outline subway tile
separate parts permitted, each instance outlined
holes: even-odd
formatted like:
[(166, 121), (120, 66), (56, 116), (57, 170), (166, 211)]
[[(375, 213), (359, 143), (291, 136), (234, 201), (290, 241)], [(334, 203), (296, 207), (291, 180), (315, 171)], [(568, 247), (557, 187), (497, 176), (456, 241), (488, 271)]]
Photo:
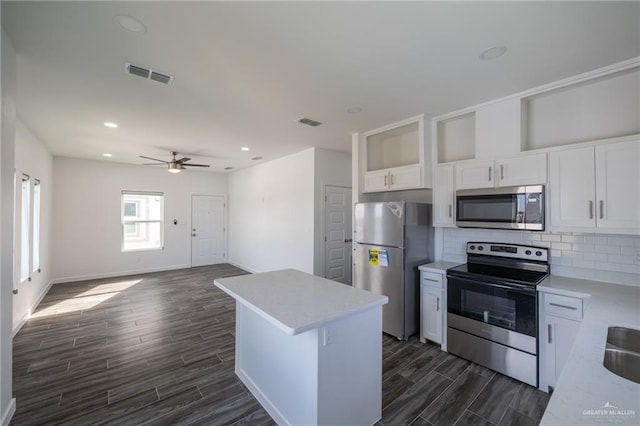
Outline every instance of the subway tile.
[(620, 264), (604, 262), (596, 262), (596, 269), (599, 269), (609, 271), (620, 271)]
[(585, 253), (568, 250), (562, 250), (561, 252), (561, 256), (566, 258), (575, 259), (583, 259)]
[[(629, 273), (640, 274), (640, 265), (638, 264), (633, 265), (631, 264), (621, 264), (620, 267), (620, 271), (623, 272)], [(638, 280), (640, 283), (640, 277), (639, 275)]]
[(572, 245), (571, 243), (553, 242), (551, 243), (551, 247), (552, 249), (561, 250), (570, 250), (572, 249)]
[(561, 241), (561, 237), (560, 235), (548, 234), (542, 234), (541, 239), (543, 241), (555, 242), (559, 242)]
[(599, 253), (616, 254), (621, 254), (621, 248), (618, 246), (597, 245), (596, 245), (595, 247), (595, 251)]
[(572, 244), (572, 249), (573, 251), (586, 252), (594, 252), (595, 250), (595, 245), (591, 244), (582, 244), (580, 244), (576, 243)]
[(562, 255), (562, 251), (558, 249), (553, 249), (550, 251), (550, 255), (553, 259), (553, 257), (561, 257)]
[(529, 233), (527, 232), (522, 234), (522, 240), (525, 241), (540, 241), (541, 239), (541, 234), (539, 233)]
[(595, 269), (595, 261), (589, 261), (582, 259), (573, 259), (573, 266), (579, 268)]
[(563, 235), (561, 236), (561, 240), (562, 242), (571, 243), (583, 243), (584, 241), (584, 236), (580, 235)]
[(591, 236), (585, 236), (584, 241), (587, 244), (606, 245), (607, 243), (607, 237), (605, 236), (599, 236), (593, 235)]
[(634, 239), (631, 237), (608, 237), (607, 240), (607, 245), (613, 246), (632, 247), (634, 246)]
[(636, 263), (635, 258), (635, 256), (627, 255), (608, 255), (608, 262), (613, 263), (628, 264), (632, 264)]
[(608, 258), (606, 254), (598, 253), (584, 253), (582, 258), (586, 261), (603, 262), (607, 262)]

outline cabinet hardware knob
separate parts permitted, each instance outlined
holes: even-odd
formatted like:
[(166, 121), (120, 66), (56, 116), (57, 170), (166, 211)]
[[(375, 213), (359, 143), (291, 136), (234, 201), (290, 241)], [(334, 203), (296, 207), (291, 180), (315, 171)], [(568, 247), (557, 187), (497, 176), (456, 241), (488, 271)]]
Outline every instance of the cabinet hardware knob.
[(384, 180), (384, 185), (387, 186), (388, 184), (388, 175), (385, 175)]
[(449, 218), (452, 218), (452, 206), (453, 205), (449, 204)]
[(552, 325), (550, 324), (547, 325), (548, 339), (548, 343), (551, 344), (552, 342)]
[(493, 167), (489, 166), (489, 169), (488, 178), (490, 182), (492, 179), (492, 168)]
[(589, 218), (592, 219), (594, 218), (594, 212), (593, 210), (594, 204), (593, 200), (590, 200), (589, 203)]
[(436, 311), (439, 312), (440, 310), (440, 299), (438, 296), (437, 301), (437, 306)]
[(504, 166), (502, 163), (500, 166), (500, 179), (503, 180), (504, 180)]

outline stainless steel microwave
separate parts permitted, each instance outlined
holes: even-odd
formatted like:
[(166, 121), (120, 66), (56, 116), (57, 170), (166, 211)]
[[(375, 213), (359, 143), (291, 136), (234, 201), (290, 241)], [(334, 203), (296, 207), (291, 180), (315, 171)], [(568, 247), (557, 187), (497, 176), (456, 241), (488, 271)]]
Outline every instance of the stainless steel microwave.
[(533, 186), (523, 186), (465, 190), (456, 191), (456, 225), (461, 227), (507, 229), (543, 231), (545, 226), (544, 189), (544, 185), (535, 185)]

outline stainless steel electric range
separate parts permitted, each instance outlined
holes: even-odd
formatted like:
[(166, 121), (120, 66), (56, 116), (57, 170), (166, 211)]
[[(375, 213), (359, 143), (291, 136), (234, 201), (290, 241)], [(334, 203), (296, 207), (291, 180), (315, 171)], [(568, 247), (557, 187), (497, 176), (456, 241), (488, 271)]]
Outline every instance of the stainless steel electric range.
[(449, 352), (536, 387), (538, 386), (537, 293), (536, 286), (549, 275), (548, 248), (488, 242), (469, 242), (466, 247), (467, 263), (447, 270), (448, 301), (447, 306), (447, 335)]

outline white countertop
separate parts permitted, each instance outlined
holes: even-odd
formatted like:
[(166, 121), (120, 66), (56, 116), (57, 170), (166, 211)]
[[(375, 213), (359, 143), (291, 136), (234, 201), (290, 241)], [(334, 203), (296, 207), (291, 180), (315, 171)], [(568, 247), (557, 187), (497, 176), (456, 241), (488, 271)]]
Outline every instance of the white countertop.
[(460, 263), (443, 261), (434, 262), (427, 264), (421, 265), (417, 268), (422, 271), (440, 273), (446, 272), (447, 269), (460, 265)]
[[(602, 364), (606, 342), (607, 329), (612, 324), (632, 325), (636, 328), (640, 327), (640, 287), (628, 286), (556, 276), (551, 276), (538, 286), (538, 291), (577, 297), (585, 299), (583, 320), (564, 368), (560, 376), (541, 422), (545, 425), (600, 424), (614, 423), (621, 424), (640, 424), (640, 385), (620, 377), (606, 369)], [(615, 410), (615, 413), (602, 415), (603, 411)], [(617, 407), (617, 409), (603, 408), (606, 404)], [(636, 415), (630, 415), (628, 410), (634, 410)], [(595, 410), (602, 410), (598, 414)]]
[(331, 321), (388, 303), (388, 297), (379, 295), (347, 285), (292, 269), (283, 270), (226, 278), (214, 280), (215, 285), (254, 311), (289, 335), (295, 335), (320, 326)]

